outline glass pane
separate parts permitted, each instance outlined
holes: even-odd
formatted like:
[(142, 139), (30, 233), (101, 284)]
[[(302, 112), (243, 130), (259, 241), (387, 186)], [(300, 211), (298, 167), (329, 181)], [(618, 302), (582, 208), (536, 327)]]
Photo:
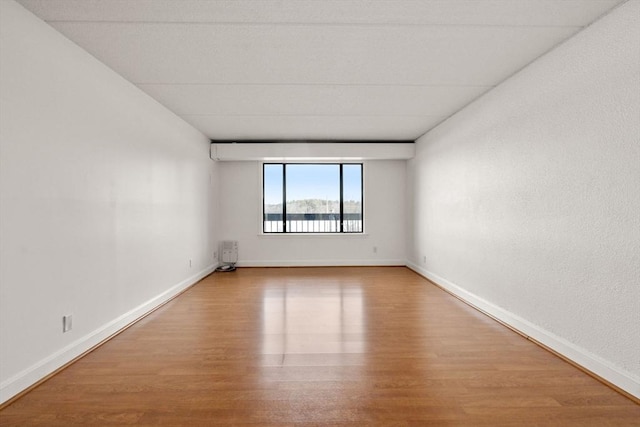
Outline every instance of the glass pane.
[(362, 165), (358, 164), (345, 164), (343, 167), (343, 207), (344, 211), (343, 228), (343, 232), (363, 232), (363, 221), (362, 184)]
[(264, 205), (263, 232), (283, 232), (283, 164), (264, 164), (264, 174), (263, 178), (264, 192)]
[(340, 232), (340, 166), (335, 164), (287, 164), (286, 169), (286, 210), (287, 232), (301, 233), (306, 232)]

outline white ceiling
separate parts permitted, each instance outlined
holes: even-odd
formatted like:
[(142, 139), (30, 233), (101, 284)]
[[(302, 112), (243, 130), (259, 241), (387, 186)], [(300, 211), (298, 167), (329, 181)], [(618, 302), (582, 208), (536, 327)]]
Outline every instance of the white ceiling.
[(229, 140), (256, 139), (281, 140), (413, 140), (582, 28), (625, 0), (203, 0), (18, 0), (21, 4), (211, 138)]

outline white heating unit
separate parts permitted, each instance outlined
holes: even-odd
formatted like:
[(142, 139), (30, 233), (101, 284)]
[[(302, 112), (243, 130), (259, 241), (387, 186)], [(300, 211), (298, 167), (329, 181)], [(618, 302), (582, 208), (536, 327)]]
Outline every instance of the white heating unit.
[(233, 264), (237, 263), (238, 259), (238, 241), (222, 241), (220, 249), (221, 257), (221, 262), (225, 264)]

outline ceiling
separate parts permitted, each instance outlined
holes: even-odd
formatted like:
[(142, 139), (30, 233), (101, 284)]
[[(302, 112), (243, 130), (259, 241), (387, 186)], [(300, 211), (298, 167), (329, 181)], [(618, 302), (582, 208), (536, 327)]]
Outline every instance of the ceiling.
[(625, 0), (205, 0), (18, 0), (21, 4), (212, 139), (229, 140), (413, 140)]

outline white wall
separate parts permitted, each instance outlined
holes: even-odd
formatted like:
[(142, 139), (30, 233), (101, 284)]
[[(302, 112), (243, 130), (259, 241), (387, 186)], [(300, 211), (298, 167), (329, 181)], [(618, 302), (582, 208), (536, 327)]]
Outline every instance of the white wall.
[[(250, 266), (387, 265), (405, 265), (405, 194), (406, 160), (364, 161), (364, 188), (365, 235), (263, 235), (261, 225), (262, 205), (261, 163), (256, 161), (236, 162), (220, 162), (220, 179), (224, 183), (221, 188), (220, 238), (239, 241), (239, 265)], [(377, 254), (372, 250), (377, 246)]]
[(640, 1), (632, 0), (534, 63), (420, 139), (415, 159), (408, 164), (408, 185), (415, 196), (409, 210), (408, 255), (410, 266), (535, 338), (551, 346), (639, 397), (640, 393), (640, 53)]
[[(217, 178), (215, 164), (208, 157), (208, 139), (11, 0), (0, 1), (0, 17), (0, 261), (0, 401), (4, 401), (210, 271), (214, 265)], [(62, 315), (73, 314), (73, 331), (62, 334)]]

